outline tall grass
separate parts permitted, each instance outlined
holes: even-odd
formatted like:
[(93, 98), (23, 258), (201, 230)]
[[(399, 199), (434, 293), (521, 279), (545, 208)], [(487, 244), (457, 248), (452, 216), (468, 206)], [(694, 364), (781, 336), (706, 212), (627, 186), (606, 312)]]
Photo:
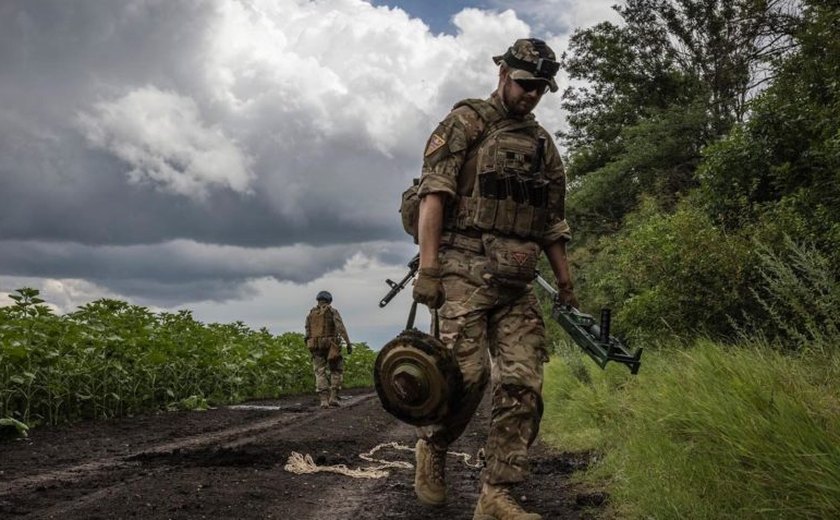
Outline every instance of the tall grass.
[(546, 404), (543, 437), (563, 449), (594, 450), (604, 455), (587, 477), (607, 482), (620, 517), (638, 518), (840, 518), (840, 364), (815, 363), (807, 359), (790, 357), (760, 344), (733, 349), (702, 340), (688, 351), (649, 355), (640, 374), (633, 379), (618, 367), (602, 372), (595, 365), (585, 367), (586, 377), (576, 376), (572, 365), (563, 362), (550, 364), (547, 371)]
[(750, 518), (807, 519), (840, 518), (840, 344), (838, 308), (840, 293), (836, 275), (826, 268), (824, 258), (816, 251), (788, 243), (787, 254), (762, 252), (761, 274), (766, 284), (756, 291), (765, 313), (750, 318), (736, 347), (701, 338), (688, 344), (665, 343), (647, 351), (640, 373), (635, 378), (619, 365), (602, 371), (566, 344), (546, 370), (546, 411), (542, 431), (543, 438), (562, 449), (591, 450), (600, 454), (599, 461), (581, 478), (609, 488), (613, 512), (621, 518), (690, 519)]

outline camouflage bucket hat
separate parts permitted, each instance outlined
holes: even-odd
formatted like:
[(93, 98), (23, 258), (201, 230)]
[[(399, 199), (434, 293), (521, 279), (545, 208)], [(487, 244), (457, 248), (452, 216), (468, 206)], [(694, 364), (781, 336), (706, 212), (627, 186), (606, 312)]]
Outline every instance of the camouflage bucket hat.
[(532, 80), (541, 80), (548, 83), (551, 92), (556, 92), (559, 88), (554, 78), (560, 67), (552, 50), (544, 41), (534, 38), (516, 40), (504, 55), (493, 57), (493, 61), (498, 65), (504, 62), (512, 69), (510, 75), (511, 79)]

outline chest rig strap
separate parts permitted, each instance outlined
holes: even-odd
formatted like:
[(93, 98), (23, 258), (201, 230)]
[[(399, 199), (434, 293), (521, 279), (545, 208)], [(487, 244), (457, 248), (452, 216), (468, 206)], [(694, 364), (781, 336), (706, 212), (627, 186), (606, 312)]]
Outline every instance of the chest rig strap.
[(491, 104), (482, 100), (466, 100), (455, 106), (466, 105), (476, 111), (486, 124), (480, 138), (470, 148), (459, 175), (458, 184), (458, 197), (448, 213), (444, 227), (457, 233), (472, 232), (491, 232), (528, 239), (538, 239), (542, 237), (547, 216), (548, 184), (542, 176), (543, 159), (540, 147), (545, 143), (539, 135), (539, 127), (533, 119), (516, 120), (505, 117)]

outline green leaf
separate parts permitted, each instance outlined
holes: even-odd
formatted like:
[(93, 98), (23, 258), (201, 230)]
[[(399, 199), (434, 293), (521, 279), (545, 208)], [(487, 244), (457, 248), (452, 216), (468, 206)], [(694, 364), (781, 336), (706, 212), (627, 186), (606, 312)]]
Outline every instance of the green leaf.
[(20, 437), (26, 437), (28, 434), (29, 426), (24, 423), (13, 418), (8, 417), (4, 418), (0, 418), (0, 437), (5, 437), (9, 431), (14, 431)]

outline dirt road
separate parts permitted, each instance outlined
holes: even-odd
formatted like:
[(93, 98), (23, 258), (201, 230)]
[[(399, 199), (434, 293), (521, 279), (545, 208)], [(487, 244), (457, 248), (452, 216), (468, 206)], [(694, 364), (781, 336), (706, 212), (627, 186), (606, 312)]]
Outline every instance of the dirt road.
[[(443, 509), (424, 508), (413, 498), (413, 469), (391, 468), (386, 478), (366, 479), (328, 472), (297, 474), (283, 469), (292, 452), (310, 455), (318, 466), (345, 465), (351, 469), (375, 466), (359, 457), (381, 444), (393, 442), (413, 448), (413, 429), (383, 412), (373, 390), (357, 390), (346, 394), (339, 409), (320, 410), (312, 396), (297, 396), (199, 412), (174, 412), (55, 428), (36, 429), (27, 440), (0, 442), (0, 518), (110, 519), (117, 518), (182, 519), (392, 519), (470, 519), (478, 491), (479, 470), (452, 453), (446, 462), (450, 501)], [(600, 494), (584, 494), (568, 482), (568, 474), (585, 464), (584, 457), (553, 452), (538, 443), (533, 452), (532, 479), (515, 491), (530, 509), (549, 519), (595, 518), (599, 511)], [(488, 417), (487, 398), (476, 420), (451, 451), (475, 456), (483, 443)], [(377, 460), (413, 462), (413, 453), (388, 446), (373, 454)]]

